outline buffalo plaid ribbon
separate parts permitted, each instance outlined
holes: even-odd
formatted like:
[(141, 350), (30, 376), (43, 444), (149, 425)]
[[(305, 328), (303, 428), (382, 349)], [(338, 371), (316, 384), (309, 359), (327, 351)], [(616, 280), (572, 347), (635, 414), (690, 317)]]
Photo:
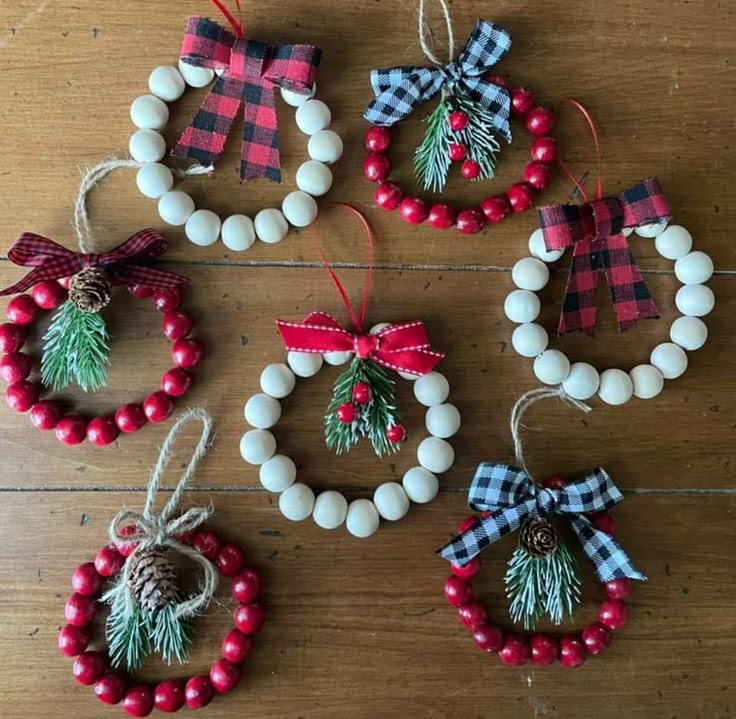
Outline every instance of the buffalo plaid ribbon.
[(127, 285), (139, 285), (158, 290), (168, 289), (186, 281), (185, 277), (172, 272), (148, 266), (142, 263), (160, 257), (168, 248), (168, 243), (159, 233), (151, 229), (144, 229), (131, 236), (128, 240), (108, 252), (100, 254), (74, 252), (42, 236), (28, 232), (22, 234), (9, 250), (8, 257), (14, 264), (35, 268), (18, 282), (0, 292), (0, 296), (20, 293), (41, 282), (68, 277), (87, 267), (103, 267), (111, 278)]
[(605, 272), (620, 331), (625, 331), (639, 319), (657, 319), (659, 314), (622, 230), (668, 220), (672, 215), (657, 178), (649, 178), (615, 196), (595, 199), (579, 205), (552, 205), (540, 208), (538, 213), (546, 248), (550, 250), (561, 250), (572, 246), (574, 250), (558, 328), (559, 335), (578, 330), (593, 336), (596, 322), (596, 291), (599, 271)]
[(321, 57), (321, 50), (311, 45), (272, 44), (235, 35), (213, 21), (203, 17), (191, 17), (188, 22), (181, 52), (181, 60), (192, 65), (213, 69), (221, 73), (190, 125), (185, 130), (173, 151), (174, 156), (194, 159), (204, 165), (214, 164), (223, 151), (225, 142), (240, 106), (244, 105), (243, 139), (241, 149), (240, 179), (244, 181), (262, 176), (279, 183), (281, 179), (278, 130), (274, 94), (274, 86), (307, 95), (311, 92)]
[(456, 60), (444, 66), (402, 66), (385, 69), (376, 69), (371, 72), (371, 82), (375, 96), (364, 112), (365, 119), (375, 125), (390, 126), (410, 115), (419, 104), (429, 101), (443, 89), (450, 92), (456, 89), (466, 93), (491, 113), (493, 126), (509, 143), (512, 139), (509, 121), (510, 113), (510, 96), (507, 90), (483, 78), (484, 74), (499, 61), (511, 49), (511, 37), (508, 32), (488, 21), (479, 19)]
[(442, 557), (462, 566), (479, 554), (482, 549), (519, 528), (526, 518), (544, 517), (554, 513), (567, 517), (587, 556), (593, 564), (597, 576), (603, 583), (620, 578), (647, 580), (633, 565), (623, 549), (614, 538), (595, 527), (585, 515), (605, 511), (622, 501), (623, 497), (611, 478), (603, 468), (597, 467), (581, 479), (560, 489), (538, 488), (527, 473), (522, 469), (498, 463), (481, 463), (471, 483), (468, 499), (469, 507), (490, 514), (437, 551)]

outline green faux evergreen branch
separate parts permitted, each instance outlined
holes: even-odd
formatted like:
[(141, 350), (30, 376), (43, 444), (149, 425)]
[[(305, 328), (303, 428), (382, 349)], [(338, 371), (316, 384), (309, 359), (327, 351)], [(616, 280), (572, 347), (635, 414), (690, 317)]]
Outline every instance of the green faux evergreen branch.
[(468, 124), (465, 129), (453, 134), (456, 142), (460, 142), (466, 146), (468, 159), (475, 161), (480, 167), (480, 173), (477, 179), (493, 179), (495, 172), (495, 155), (500, 149), (493, 127), (491, 113), (470, 97), (464, 93), (456, 91), (453, 98), (457, 110), (464, 112), (468, 117)]
[(442, 100), (426, 120), (427, 127), (423, 141), (415, 152), (414, 162), (415, 172), (418, 182), (425, 191), (440, 192), (445, 185), (451, 162), (450, 155), (450, 145), (454, 140), (455, 133), (450, 129), (449, 118), (452, 108), (447, 100)]

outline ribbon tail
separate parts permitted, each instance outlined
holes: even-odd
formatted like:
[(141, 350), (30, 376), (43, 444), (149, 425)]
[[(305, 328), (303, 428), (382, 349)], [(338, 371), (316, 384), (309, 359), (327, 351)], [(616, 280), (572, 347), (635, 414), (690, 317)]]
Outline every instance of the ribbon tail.
[(140, 285), (155, 290), (166, 290), (188, 281), (188, 278), (167, 270), (163, 270), (152, 267), (140, 265), (124, 265), (116, 266), (112, 265), (108, 270), (110, 275), (129, 286), (134, 285)]
[(445, 357), (445, 353), (437, 352), (423, 348), (411, 348), (403, 350), (397, 350), (390, 352), (383, 352), (379, 350), (371, 354), (370, 358), (378, 364), (393, 371), (409, 373), (419, 376), (423, 376), (431, 372), (438, 363)]
[(487, 113), (489, 122), (496, 132), (500, 135), (510, 144), (512, 140), (512, 134), (510, 126), (511, 104), (510, 95), (508, 91), (481, 78), (467, 77), (462, 84), (467, 94), (475, 101), (482, 106)]
[(279, 139), (273, 85), (270, 81), (263, 79), (260, 84), (246, 82), (244, 88), (244, 114), (243, 137), (241, 149), (240, 180), (244, 182), (253, 178), (264, 177), (275, 182), (281, 182)]
[(63, 275), (56, 277), (49, 274), (48, 268), (41, 266), (35, 268), (16, 283), (0, 291), (0, 296), (7, 296), (22, 293), (40, 282), (50, 279), (57, 279)]
[(594, 253), (592, 240), (585, 239), (576, 243), (571, 262), (558, 328), (558, 336), (575, 331), (582, 331), (591, 336), (594, 335), (596, 320), (596, 293), (598, 277), (595, 265), (599, 259)]
[(364, 112), (364, 118), (373, 125), (389, 127), (410, 115), (419, 104), (429, 101), (439, 93), (444, 83), (444, 77), (438, 68), (398, 67), (384, 70), (377, 70), (372, 73), (372, 82), (374, 89), (383, 88), (368, 105)]

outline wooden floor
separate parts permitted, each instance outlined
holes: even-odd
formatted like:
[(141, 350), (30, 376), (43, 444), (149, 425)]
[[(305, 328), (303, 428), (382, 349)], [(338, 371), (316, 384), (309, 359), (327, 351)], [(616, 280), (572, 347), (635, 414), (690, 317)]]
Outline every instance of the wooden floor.
[[(465, 424), (456, 439), (457, 461), (433, 505), (413, 508), (405, 520), (364, 541), (285, 520), (238, 452), (245, 399), (256, 390), (261, 367), (284, 356), (273, 324), (276, 316), (297, 319), (315, 308), (345, 316), (318, 259), (313, 229), (292, 234), (278, 246), (259, 245), (242, 254), (190, 245), (179, 230), (161, 227), (154, 203), (139, 196), (128, 170), (109, 180), (90, 201), (98, 239), (107, 248), (147, 225), (163, 229), (171, 241), (171, 266), (191, 278), (187, 301), (209, 350), (189, 401), (206, 405), (217, 423), (216, 445), (201, 467), (190, 501), (216, 505), (215, 528), (244, 547), (266, 578), (269, 619), (239, 690), (209, 707), (207, 717), (336, 719), (493, 717), (497, 719), (715, 719), (736, 714), (736, 542), (735, 435), (736, 205), (733, 201), (736, 5), (722, 1), (537, 2), (451, 3), (458, 41), (465, 37), (479, 11), (511, 31), (515, 46), (498, 70), (535, 90), (545, 103), (574, 94), (596, 118), (604, 151), (604, 187), (612, 193), (650, 175), (659, 175), (676, 218), (716, 262), (717, 308), (708, 319), (711, 340), (690, 358), (690, 370), (655, 400), (612, 409), (598, 402), (586, 418), (556, 402), (532, 411), (526, 436), (532, 470), (539, 474), (580, 472), (601, 462), (625, 491), (627, 501), (615, 511), (621, 541), (650, 580), (633, 594), (631, 621), (605, 657), (589, 661), (581, 670), (510, 668), (478, 651), (441, 595), (447, 565), (433, 553), (467, 513), (464, 494), (480, 460), (512, 460), (506, 417), (516, 396), (535, 385), (530, 363), (514, 355), (501, 303), (511, 287), (509, 268), (523, 254), (536, 217), (530, 212), (471, 238), (411, 227), (373, 207), (371, 189), (361, 178), (363, 109), (370, 96), (368, 73), (372, 67), (421, 61), (415, 29), (415, 3), (378, 0), (246, 3), (246, 29), (255, 36), (314, 42), (325, 50), (318, 86), (347, 145), (330, 198), (352, 203), (367, 214), (377, 233), (376, 275), (369, 322), (425, 319), (434, 344), (449, 354), (442, 366)], [(107, 2), (103, 0), (17, 0), (0, 6), (0, 189), (4, 219), (0, 248), (4, 252), (23, 230), (33, 230), (72, 247), (71, 211), (81, 169), (126, 148), (131, 128), (127, 110), (156, 65), (175, 63), (187, 15), (211, 11), (205, 0)], [(109, 521), (121, 506), (140, 507), (148, 469), (169, 426), (152, 426), (110, 448), (64, 447), (6, 408), (0, 410), (0, 654), (0, 715), (6, 719), (121, 716), (75, 683), (55, 644), (72, 571), (104, 542)], [(322, 446), (320, 417), (336, 370), (299, 385), (279, 427), (278, 440), (311, 485), (342, 489), (352, 499), (412, 466), (422, 413), (405, 402), (411, 438), (400, 457), (378, 462), (365, 447), (338, 459)], [(98, 412), (144, 396), (170, 364), (156, 312), (121, 291), (111, 312), (115, 362), (108, 390), (75, 401)], [(646, 239), (631, 240), (664, 317), (619, 337), (603, 287), (598, 336), (554, 341), (577, 359), (627, 369), (647, 359), (652, 346), (667, 338), (677, 281)], [(287, 107), (279, 105), (285, 177), (283, 187), (236, 183), (238, 144), (234, 137), (215, 177), (188, 182), (197, 202), (221, 213), (252, 212), (281, 201), (306, 150)], [(364, 278), (365, 245), (354, 221), (333, 212), (322, 219), (321, 240), (334, 261), (355, 264), (341, 274), (356, 295)], [(226, 594), (201, 623), (191, 669), (201, 672), (218, 652), (218, 639), (230, 622)], [(481, 588), (499, 621), (505, 612), (500, 580), (513, 539), (486, 551)], [(566, 114), (560, 133), (575, 171), (592, 169), (591, 147), (578, 119)], [(517, 143), (502, 151), (498, 187), (520, 175), (530, 140), (516, 125)], [(398, 135), (397, 176), (409, 185), (410, 154), (421, 128), (414, 118)], [(565, 277), (561, 270), (546, 291), (545, 325), (552, 331)], [(175, 107), (170, 138), (186, 124), (202, 95), (192, 91)], [(448, 197), (471, 202), (495, 191), (452, 181)], [(577, 627), (592, 619), (599, 593), (591, 581)], [(545, 192), (544, 201), (562, 201), (571, 189), (559, 176)], [(16, 280), (22, 272), (2, 260), (0, 285)]]

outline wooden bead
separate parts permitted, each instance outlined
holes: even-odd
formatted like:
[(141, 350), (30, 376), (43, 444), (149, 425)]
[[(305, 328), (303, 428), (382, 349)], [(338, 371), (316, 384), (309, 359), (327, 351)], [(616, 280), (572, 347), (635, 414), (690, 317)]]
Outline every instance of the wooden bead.
[(700, 349), (705, 343), (708, 337), (708, 332), (707, 327), (703, 321), (696, 317), (689, 317), (685, 316), (679, 318), (674, 321), (670, 329), (670, 337), (673, 342), (688, 351), (692, 351)]
[(159, 199), (158, 210), (160, 217), (168, 224), (175, 226), (180, 226), (185, 225), (190, 216), (195, 212), (195, 205), (193, 199), (185, 192), (173, 190), (166, 193)]
[(276, 450), (276, 441), (273, 435), (267, 430), (255, 429), (247, 432), (241, 437), (240, 444), (240, 451), (241, 455), (246, 462), (256, 465), (261, 465), (272, 457)]
[(665, 379), (675, 379), (684, 373), (687, 368), (688, 362), (687, 356), (684, 350), (676, 344), (672, 343), (660, 343), (652, 352), (650, 358), (650, 363), (659, 369)]
[(374, 491), (373, 502), (378, 513), (382, 518), (391, 521), (397, 521), (404, 517), (408, 511), (410, 506), (410, 501), (405, 491), (400, 484), (393, 482), (388, 482), (381, 485)]
[(314, 520), (317, 525), (324, 529), (332, 530), (337, 528), (343, 524), (346, 518), (348, 509), (348, 502), (342, 494), (336, 491), (330, 490), (321, 493), (316, 498), (312, 514)]
[(309, 517), (312, 512), (315, 502), (314, 492), (306, 485), (302, 483), (295, 483), (283, 492), (279, 497), (279, 508), (284, 517), (292, 521), (301, 521)]
[(201, 88), (207, 86), (214, 78), (215, 74), (213, 69), (195, 66), (180, 60), (178, 64), (178, 69), (187, 85), (194, 88)]
[(714, 269), (713, 263), (711, 259), (706, 253), (699, 251), (694, 251), (676, 260), (674, 270), (677, 278), (683, 285), (702, 284), (708, 281), (712, 276)]
[(278, 400), (266, 394), (255, 394), (247, 402), (244, 409), (245, 419), (252, 427), (260, 429), (268, 429), (272, 427), (279, 421), (281, 414), (281, 405)]
[(353, 356), (352, 352), (347, 351), (345, 352), (333, 352), (323, 353), (323, 357), (326, 363), (335, 366), (340, 366), (351, 360)]
[(323, 359), (322, 355), (318, 353), (289, 351), (287, 357), (287, 363), (296, 376), (307, 378), (316, 375), (320, 370), (323, 364)]
[(286, 237), (289, 227), (286, 219), (280, 210), (273, 208), (268, 208), (262, 210), (257, 213), (254, 219), (254, 226), (257, 237), (263, 242), (270, 244), (278, 243)]
[(541, 309), (541, 303), (539, 298), (535, 293), (528, 290), (517, 289), (508, 294), (504, 303), (504, 312), (506, 316), (510, 321), (521, 324), (532, 322), (539, 316)]
[(322, 163), (329, 164), (335, 163), (342, 156), (344, 148), (342, 139), (338, 134), (331, 130), (321, 130), (311, 135), (307, 148), (308, 154), (311, 159)]
[(619, 369), (609, 369), (600, 374), (600, 385), (598, 394), (602, 400), (608, 404), (616, 406), (625, 404), (633, 396), (633, 382), (627, 373)]
[(653, 223), (639, 226), (634, 228), (634, 232), (639, 236), (645, 238), (654, 238), (664, 231), (667, 226), (667, 221)]
[(702, 284), (689, 284), (680, 288), (676, 294), (675, 301), (677, 308), (683, 315), (697, 317), (707, 316), (713, 309), (715, 305), (715, 299), (713, 291), (707, 286)]
[(686, 255), (690, 252), (693, 244), (692, 237), (686, 228), (678, 225), (670, 225), (655, 238), (655, 247), (657, 251), (662, 257), (672, 260), (677, 260)]
[(415, 467), (408, 470), (404, 475), (402, 479), (402, 485), (406, 493), (410, 500), (416, 503), (428, 503), (436, 497), (439, 489), (439, 482), (436, 476), (423, 467)]
[(153, 199), (158, 199), (172, 189), (174, 182), (173, 175), (169, 168), (160, 163), (149, 163), (142, 166), (138, 171), (136, 177), (136, 183), (139, 190), (144, 196)]
[(433, 474), (440, 474), (447, 471), (453, 464), (455, 455), (453, 447), (446, 441), (442, 439), (434, 437), (426, 437), (419, 445), (417, 451), (417, 457), (420, 465)]
[(349, 504), (346, 517), (346, 527), (349, 533), (358, 538), (366, 538), (374, 534), (378, 529), (380, 522), (379, 514), (374, 504), (370, 500), (364, 499), (357, 499)]
[(324, 163), (313, 160), (308, 160), (300, 165), (296, 174), (296, 186), (302, 191), (316, 197), (326, 194), (331, 188), (333, 179), (332, 172)]
[(302, 132), (308, 135), (312, 135), (329, 127), (331, 120), (331, 113), (329, 108), (324, 102), (314, 99), (309, 99), (297, 108), (295, 119), (297, 126)]
[(286, 195), (282, 203), (282, 211), (284, 216), (289, 223), (295, 227), (306, 227), (312, 224), (316, 218), (318, 213), (318, 207), (316, 202), (312, 196), (307, 193), (300, 190), (296, 190)]
[(194, 211), (185, 222), (185, 233), (188, 239), (194, 244), (198, 246), (209, 246), (215, 243), (219, 236), (222, 224), (218, 215), (210, 210), (204, 209)]
[(260, 378), (260, 385), (264, 393), (274, 398), (279, 399), (286, 397), (293, 391), (296, 381), (294, 374), (288, 366), (282, 363), (274, 363), (266, 367), (262, 372)]
[(130, 116), (134, 125), (140, 129), (163, 130), (166, 126), (169, 120), (169, 109), (165, 102), (153, 95), (143, 95), (135, 99), (131, 105), (130, 112)]
[(427, 407), (431, 407), (442, 404), (448, 398), (450, 389), (449, 383), (443, 375), (437, 372), (431, 372), (415, 380), (413, 388), (416, 399), (423, 405)]
[(129, 141), (129, 151), (132, 158), (138, 162), (146, 163), (155, 162), (162, 160), (166, 152), (166, 144), (163, 136), (154, 130), (148, 129), (140, 129), (133, 134)]
[(637, 398), (644, 399), (650, 399), (655, 397), (661, 393), (664, 385), (664, 379), (661, 372), (655, 367), (649, 364), (640, 364), (632, 369), (629, 374), (633, 384), (633, 393)]
[(543, 232), (541, 228), (537, 228), (530, 236), (528, 243), (529, 250), (532, 256), (537, 258), (546, 263), (555, 262), (563, 256), (565, 250), (547, 250), (544, 241)]
[(433, 436), (446, 439), (455, 435), (461, 427), (461, 418), (460, 413), (454, 405), (447, 403), (431, 406), (427, 411), (425, 417), (425, 424), (429, 433)]
[(275, 455), (259, 466), (259, 479), (263, 487), (269, 491), (279, 493), (284, 491), (293, 485), (296, 480), (297, 474), (297, 469), (295, 464), (292, 459), (285, 455)]
[(148, 83), (150, 91), (157, 97), (167, 102), (173, 102), (179, 99), (183, 94), (186, 88), (185, 82), (180, 71), (176, 67), (170, 66), (159, 66), (151, 72)]
[(562, 383), (567, 377), (570, 371), (570, 362), (566, 355), (558, 350), (554, 349), (547, 349), (536, 357), (534, 361), (533, 368), (534, 374), (542, 383), (550, 385), (556, 385)]
[(240, 214), (236, 214), (228, 217), (222, 224), (221, 231), (221, 235), (223, 243), (228, 249), (239, 252), (249, 249), (253, 244), (256, 238), (256, 235), (253, 221), (247, 216)]
[(512, 269), (512, 280), (518, 288), (531, 291), (536, 292), (544, 288), (547, 284), (549, 280), (549, 270), (544, 262), (534, 257), (525, 257), (516, 262)]
[(572, 364), (569, 372), (562, 384), (564, 391), (571, 397), (578, 400), (586, 400), (594, 396), (598, 390), (600, 381), (599, 372), (591, 365), (584, 362), (578, 362)]
[(313, 97), (316, 91), (316, 82), (308, 93), (298, 93), (282, 87), (280, 89), (281, 96), (284, 101), (291, 106), (298, 107), (306, 103), (309, 99)]
[(512, 345), (515, 351), (522, 356), (527, 357), (535, 357), (543, 352), (547, 347), (549, 339), (547, 331), (540, 325), (535, 323), (525, 323), (517, 327), (512, 334)]

